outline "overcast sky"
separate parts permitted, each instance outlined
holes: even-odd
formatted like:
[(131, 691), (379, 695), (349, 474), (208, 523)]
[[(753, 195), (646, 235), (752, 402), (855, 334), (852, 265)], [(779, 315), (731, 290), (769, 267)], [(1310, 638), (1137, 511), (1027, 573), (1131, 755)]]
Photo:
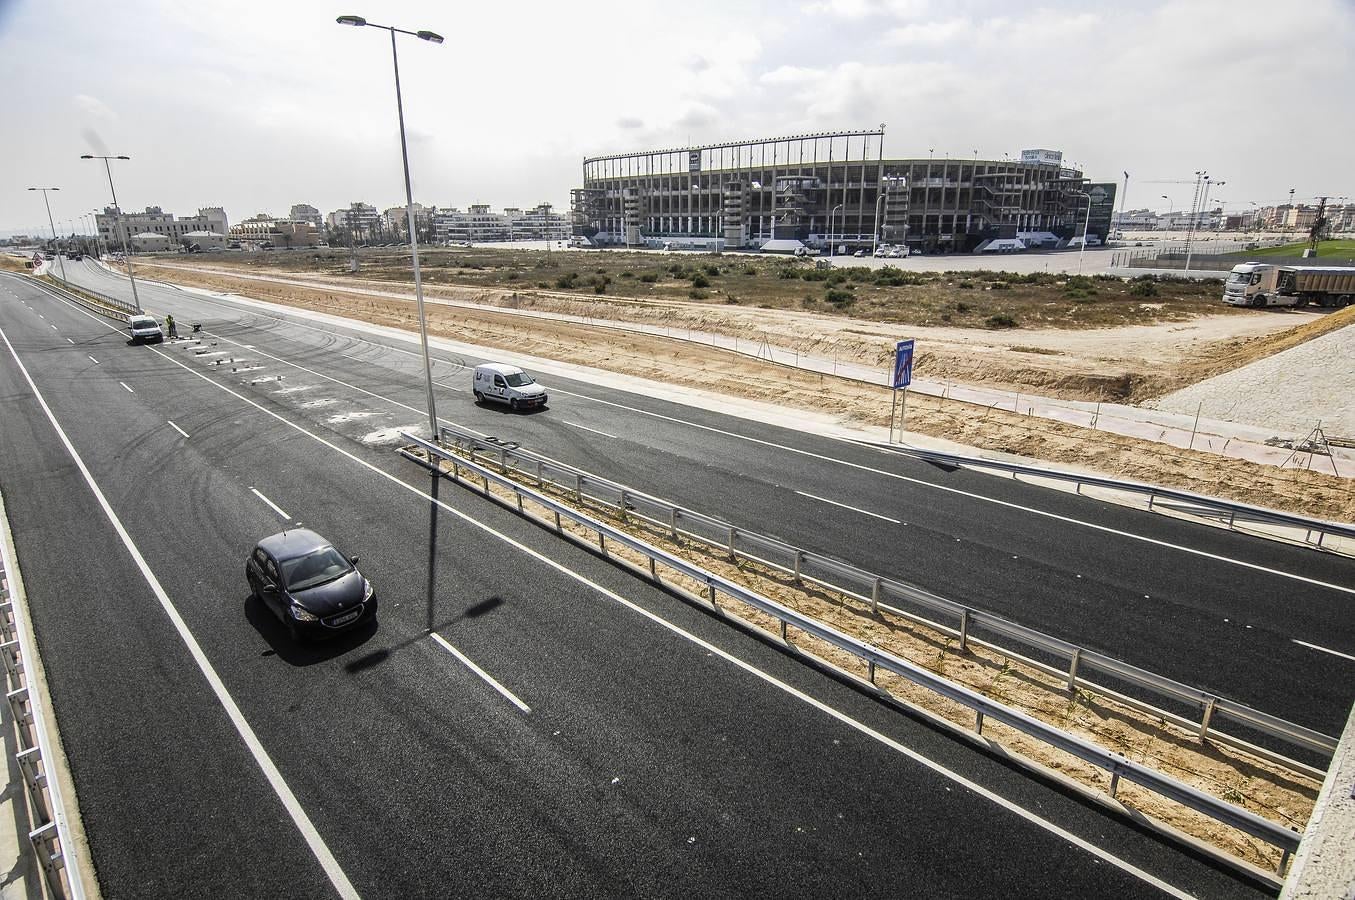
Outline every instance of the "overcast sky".
[(385, 208), (404, 202), (388, 35), (334, 24), (343, 12), (447, 37), (441, 46), (402, 37), (400, 61), (416, 201), (440, 206), (566, 204), (586, 155), (887, 123), (885, 156), (972, 155), (995, 158), (1027, 148), (1056, 148), (1094, 179), (1118, 181), (1129, 170), (1129, 207), (1189, 206), (1191, 187), (1146, 181), (1189, 178), (1200, 168), (1228, 182), (1214, 193), (1232, 208), (1326, 195), (1355, 195), (1351, 85), (1355, 85), (1355, 3), (1350, 0), (1183, 0), (1173, 3), (1028, 3), (933, 0), (518, 2), (193, 2), (0, 0), (0, 79), (6, 102), (0, 132), (0, 233), (47, 227), (41, 196), (24, 188), (52, 185), (55, 218), (68, 219), (110, 202), (102, 166), (77, 158), (88, 151), (129, 155), (114, 173), (124, 209), (158, 205), (178, 215), (221, 204), (233, 223), (260, 211), (282, 214), (301, 201), (327, 212), (358, 199)]

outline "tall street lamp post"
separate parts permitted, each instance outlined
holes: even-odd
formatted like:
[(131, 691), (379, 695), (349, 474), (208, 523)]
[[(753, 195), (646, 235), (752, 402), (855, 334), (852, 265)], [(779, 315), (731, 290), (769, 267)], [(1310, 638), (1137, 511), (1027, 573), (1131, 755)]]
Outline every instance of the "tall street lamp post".
[(121, 235), (123, 251), (133, 295), (134, 305), (138, 314), (142, 313), (142, 308), (140, 302), (135, 280), (130, 250), (128, 246), (127, 229), (117, 198), (111, 172), (110, 159), (129, 160), (129, 156), (121, 155), (114, 156), (83, 154), (80, 159), (100, 159), (104, 161), (114, 206), (118, 220), (122, 223)]
[(829, 251), (830, 258), (835, 256), (835, 249), (833, 241), (833, 220), (838, 210), (843, 209), (843, 204), (838, 204), (831, 209), (829, 219)]
[(41, 191), (43, 195), (53, 239), (54, 251), (58, 259), (62, 280), (66, 281), (66, 274), (64, 268), (64, 260), (57, 242), (57, 236), (48, 199), (48, 192), (60, 190), (56, 187), (45, 188), (33, 187), (29, 187), (28, 191)]
[(407, 200), (407, 216), (412, 256), (412, 264), (426, 381), (426, 390), (431, 439), (436, 442), (439, 438), (438, 420), (436, 415), (432, 371), (422, 289), (415, 216), (412, 197), (412, 185), (409, 167), (396, 41), (396, 34), (406, 34), (437, 44), (443, 43), (443, 37), (433, 32), (425, 30), (414, 32), (371, 23), (359, 16), (345, 15), (337, 18), (339, 24), (357, 27), (372, 27), (388, 31), (390, 35), (404, 176)]
[(1087, 241), (1092, 198), (1088, 192), (1074, 190), (1070, 192), (1087, 198), (1087, 208), (1086, 217), (1084, 221), (1084, 229), (1078, 257), (1078, 274), (1082, 274), (1083, 258)]

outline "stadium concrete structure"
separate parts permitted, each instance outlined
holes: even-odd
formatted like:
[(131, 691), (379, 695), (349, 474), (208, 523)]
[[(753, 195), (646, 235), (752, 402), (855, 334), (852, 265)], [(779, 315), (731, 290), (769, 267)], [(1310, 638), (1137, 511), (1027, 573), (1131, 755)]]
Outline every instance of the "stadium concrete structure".
[(1091, 184), (1080, 171), (1062, 166), (1062, 153), (1046, 150), (1024, 150), (1020, 159), (884, 158), (884, 128), (876, 130), (827, 132), (590, 157), (583, 162), (583, 186), (570, 192), (574, 233), (600, 246), (665, 247), (676, 249), (790, 249), (800, 243), (810, 248), (870, 248), (873, 239), (929, 252), (968, 252), (999, 238), (1049, 245), (1081, 235), (1091, 196), (1090, 234), (1106, 238), (1116, 193), (1115, 183)]

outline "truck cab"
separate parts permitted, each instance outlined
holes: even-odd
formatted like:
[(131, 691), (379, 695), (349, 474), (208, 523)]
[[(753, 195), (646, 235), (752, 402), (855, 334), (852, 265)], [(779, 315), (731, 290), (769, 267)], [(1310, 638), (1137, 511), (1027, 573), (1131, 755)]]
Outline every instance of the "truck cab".
[(1282, 305), (1276, 292), (1276, 280), (1279, 267), (1271, 264), (1249, 262), (1234, 266), (1224, 285), (1223, 302), (1230, 305), (1239, 306), (1262, 307), (1269, 305)]

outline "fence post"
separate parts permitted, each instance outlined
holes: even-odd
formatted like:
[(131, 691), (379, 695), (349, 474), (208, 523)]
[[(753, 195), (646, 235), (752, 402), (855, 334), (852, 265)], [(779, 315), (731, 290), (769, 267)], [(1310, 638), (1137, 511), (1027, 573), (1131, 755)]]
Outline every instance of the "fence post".
[(1205, 705), (1203, 712), (1198, 736), (1202, 743), (1206, 740), (1209, 727), (1211, 721), (1217, 698), (1211, 695), (1206, 698)]

